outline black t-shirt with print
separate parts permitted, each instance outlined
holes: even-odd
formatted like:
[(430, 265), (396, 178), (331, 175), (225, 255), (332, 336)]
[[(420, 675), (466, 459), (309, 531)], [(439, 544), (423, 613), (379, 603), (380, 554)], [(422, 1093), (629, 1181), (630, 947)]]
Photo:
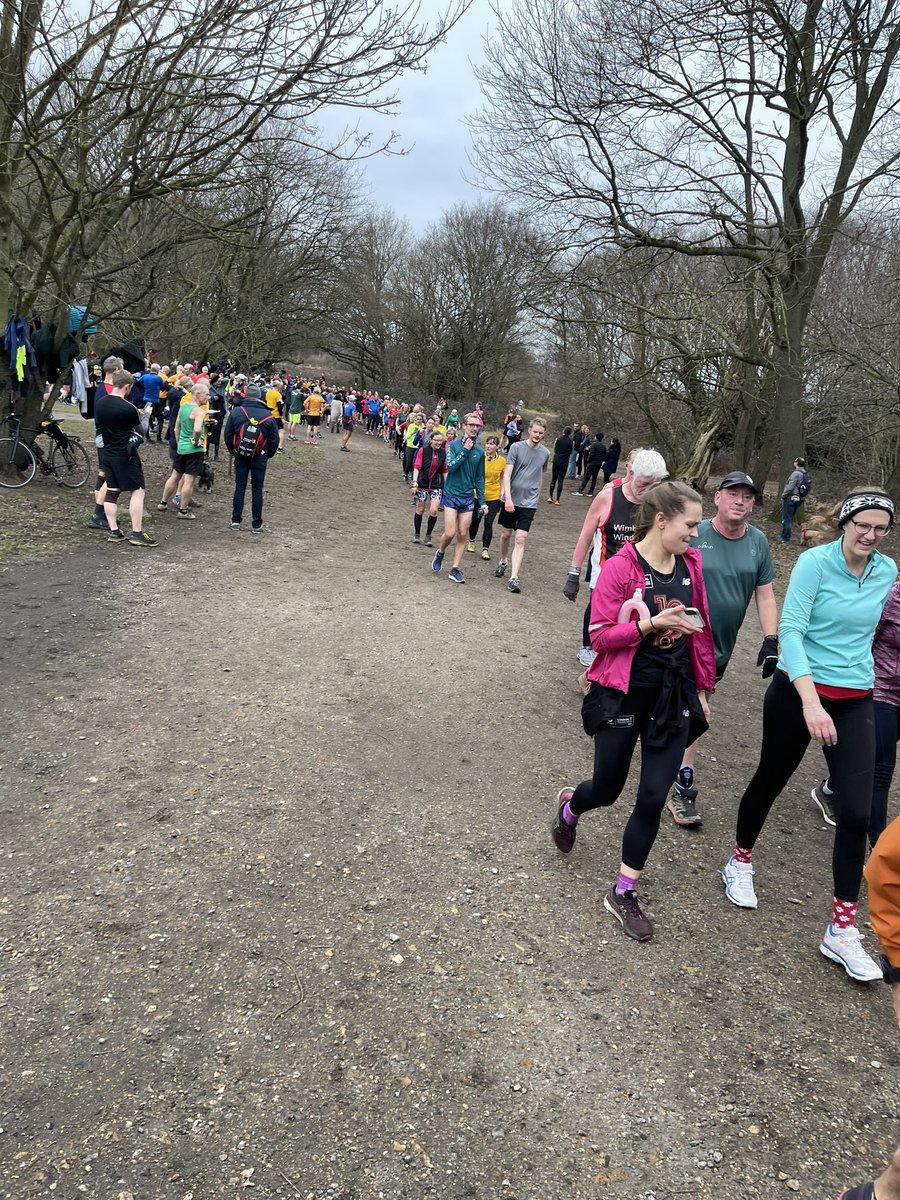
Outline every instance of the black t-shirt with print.
[(121, 396), (103, 393), (102, 388), (98, 388), (95, 404), (95, 423), (98, 433), (102, 436), (105, 453), (120, 454), (127, 453), (129, 437), (140, 426), (140, 416), (135, 406)]
[[(690, 664), (690, 654), (686, 635), (665, 630), (647, 635), (641, 642), (633, 661), (630, 679), (630, 687), (660, 687), (666, 667), (672, 665), (688, 668)], [(679, 603), (688, 607), (693, 605), (693, 588), (685, 561), (678, 556), (671, 576), (656, 574), (640, 554), (636, 553), (645, 578), (644, 600), (652, 617), (667, 608)]]

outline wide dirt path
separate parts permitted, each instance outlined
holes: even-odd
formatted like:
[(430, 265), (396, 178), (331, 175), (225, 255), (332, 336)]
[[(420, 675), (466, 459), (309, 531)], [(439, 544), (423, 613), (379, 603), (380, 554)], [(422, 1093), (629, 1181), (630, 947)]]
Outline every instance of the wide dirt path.
[[(154, 521), (164, 545), (154, 553), (77, 538), (74, 550), (0, 573), (4, 734), (0, 763), (3, 823), (0, 1155), (3, 1195), (192, 1200), (253, 1194), (319, 1200), (424, 1197), (518, 1200), (835, 1197), (843, 1184), (869, 1177), (896, 1143), (898, 1035), (884, 986), (858, 987), (816, 952), (829, 904), (830, 837), (806, 794), (820, 767), (813, 754), (780, 804), (758, 848), (758, 912), (728, 906), (718, 872), (731, 844), (736, 796), (755, 764), (763, 686), (751, 664), (759, 642), (753, 617), (717, 701), (700, 769), (705, 827), (691, 835), (665, 821), (643, 885), (658, 930), (651, 945), (631, 944), (597, 903), (616, 872), (628, 800), (583, 822), (575, 852), (563, 860), (547, 837), (556, 789), (588, 771), (592, 748), (580, 729), (575, 651), (581, 615), (559, 593), (586, 500), (541, 507), (527, 552), (521, 596), (510, 596), (489, 565), (467, 554), (465, 588), (429, 572), (430, 552), (411, 544), (411, 511), (394, 458), (374, 440), (356, 434), (347, 456), (330, 439), (313, 467), (280, 458), (270, 466), (266, 538), (228, 532), (229, 489), (224, 469), (197, 522)], [(163, 478), (162, 447), (145, 451), (150, 478)]]

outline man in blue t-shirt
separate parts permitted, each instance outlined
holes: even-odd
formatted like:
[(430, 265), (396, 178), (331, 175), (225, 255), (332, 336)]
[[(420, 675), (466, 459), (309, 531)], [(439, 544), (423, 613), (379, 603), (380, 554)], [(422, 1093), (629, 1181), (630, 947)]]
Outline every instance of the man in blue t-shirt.
[(348, 443), (353, 432), (354, 424), (357, 411), (356, 405), (352, 394), (349, 394), (343, 408), (341, 442), (340, 451), (348, 451)]
[[(765, 533), (747, 523), (760, 490), (746, 473), (735, 471), (725, 476), (714, 495), (717, 515), (700, 523), (694, 547), (701, 555), (716, 657), (716, 680), (722, 680), (751, 599), (755, 600), (764, 640), (756, 664), (762, 668), (762, 677), (767, 678), (774, 673), (778, 652), (778, 614), (772, 581), (776, 577)], [(667, 807), (676, 823), (683, 826), (699, 826), (703, 822), (697, 809), (694, 765), (697, 742), (686, 748)]]

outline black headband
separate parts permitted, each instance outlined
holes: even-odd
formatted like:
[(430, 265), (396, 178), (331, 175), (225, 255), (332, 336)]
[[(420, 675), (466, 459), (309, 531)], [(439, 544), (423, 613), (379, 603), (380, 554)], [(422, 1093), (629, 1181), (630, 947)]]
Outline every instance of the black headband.
[(894, 504), (890, 497), (882, 493), (854, 492), (849, 495), (842, 504), (838, 521), (838, 525), (842, 528), (855, 513), (869, 509), (877, 509), (885, 512), (889, 515), (892, 526), (894, 518)]

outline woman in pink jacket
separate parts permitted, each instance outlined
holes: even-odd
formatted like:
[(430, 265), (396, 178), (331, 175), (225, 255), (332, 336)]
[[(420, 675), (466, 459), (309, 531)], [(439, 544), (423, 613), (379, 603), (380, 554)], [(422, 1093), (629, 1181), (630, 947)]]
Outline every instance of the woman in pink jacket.
[(604, 907), (622, 923), (626, 935), (643, 942), (652, 938), (653, 926), (638, 904), (636, 884), (655, 840), (673, 771), (678, 769), (684, 748), (705, 729), (708, 716), (707, 696), (715, 685), (715, 657), (699, 551), (689, 548), (702, 517), (701, 497), (680, 481), (656, 484), (642, 496), (633, 540), (605, 564), (591, 601), (591, 645), (597, 655), (587, 674), (591, 684), (582, 712), (585, 730), (594, 737), (594, 778), (560, 791), (551, 832), (556, 847), (565, 854), (573, 849), (579, 817), (594, 808), (611, 806), (623, 791), (637, 741), (641, 741), (641, 773), (635, 803), (624, 832), (622, 859), (617, 881), (604, 900)]

